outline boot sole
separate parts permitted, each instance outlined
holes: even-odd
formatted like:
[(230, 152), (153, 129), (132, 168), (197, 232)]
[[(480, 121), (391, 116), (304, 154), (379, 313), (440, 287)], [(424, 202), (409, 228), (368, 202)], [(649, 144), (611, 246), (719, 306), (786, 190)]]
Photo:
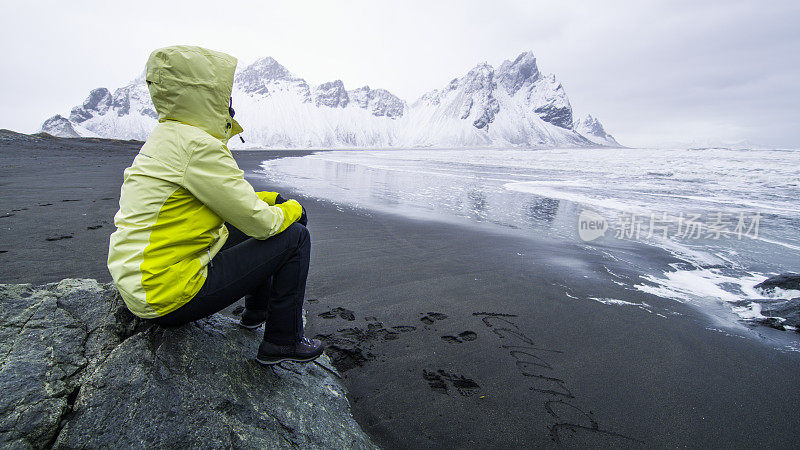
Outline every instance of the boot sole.
[(254, 329), (258, 328), (266, 322), (264, 321), (254, 325), (247, 325), (243, 324), (240, 320), (240, 322), (238, 322), (239, 326), (246, 329)]
[(273, 365), (278, 364), (282, 362), (288, 361), (293, 362), (310, 362), (316, 359), (322, 355), (322, 351), (320, 354), (306, 358), (292, 357), (283, 357), (276, 359), (264, 359), (261, 357), (256, 357), (257, 362), (263, 365)]

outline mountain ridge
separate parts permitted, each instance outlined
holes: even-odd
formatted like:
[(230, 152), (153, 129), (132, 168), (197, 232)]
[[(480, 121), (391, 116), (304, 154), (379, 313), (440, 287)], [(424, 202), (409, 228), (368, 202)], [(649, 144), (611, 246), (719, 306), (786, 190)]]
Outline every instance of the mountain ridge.
[[(533, 51), (526, 51), (496, 68), (485, 62), (476, 65), (461, 77), (454, 78), (442, 88), (429, 91), (410, 104), (385, 89), (364, 86), (348, 90), (340, 78), (313, 86), (268, 55), (235, 72), (232, 98), (247, 144), (231, 141), (231, 147), (285, 148), (426, 147), (486, 147), (621, 146), (592, 115), (576, 121), (566, 90), (553, 74), (540, 73)], [(83, 103), (71, 109), (69, 115), (55, 114), (43, 123), (41, 131), (61, 137), (97, 137), (144, 140), (159, 122), (142, 75), (129, 84), (111, 91), (104, 87), (93, 89)]]

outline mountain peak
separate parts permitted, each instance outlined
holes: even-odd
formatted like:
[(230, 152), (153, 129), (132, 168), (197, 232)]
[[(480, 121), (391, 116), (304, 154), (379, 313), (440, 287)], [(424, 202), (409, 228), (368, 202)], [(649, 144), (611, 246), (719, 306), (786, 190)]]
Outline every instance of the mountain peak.
[(612, 146), (621, 146), (611, 135), (607, 133), (598, 119), (589, 114), (588, 114), (582, 119), (577, 119), (574, 125), (574, 129), (591, 141), (598, 144)]
[(518, 55), (516, 59), (510, 64), (514, 65), (523, 66), (523, 65), (527, 66), (531, 65), (536, 66), (536, 58), (533, 51), (525, 51)]
[(105, 114), (112, 105), (113, 99), (110, 91), (106, 88), (97, 88), (92, 90), (81, 106), (77, 106), (71, 110), (70, 118), (71, 122), (80, 123), (89, 119), (96, 115), (100, 115)]
[(520, 54), (513, 62), (508, 60), (504, 61), (501, 65), (498, 71), (498, 81), (506, 90), (510, 95), (514, 95), (518, 91), (527, 84), (531, 84), (538, 80), (541, 75), (536, 62), (536, 59), (532, 51), (527, 51)]
[(582, 130), (598, 136), (606, 136), (606, 133), (602, 125), (597, 118), (593, 117), (591, 114), (587, 114), (583, 119), (578, 119), (575, 124), (577, 128), (578, 127)]
[(325, 106), (333, 108), (345, 108), (349, 102), (349, 97), (342, 81), (340, 80), (335, 80), (335, 81), (323, 83), (316, 88), (314, 92), (314, 97), (316, 106)]
[(274, 58), (267, 56), (257, 60), (245, 68), (242, 72), (249, 71), (256, 72), (263, 78), (275, 79), (288, 78), (294, 78), (291, 72), (287, 70), (284, 66), (277, 62)]
[(54, 136), (65, 137), (80, 137), (69, 120), (59, 114), (57, 114), (49, 118), (43, 123), (41, 131)]
[(484, 89), (493, 89), (497, 86), (494, 81), (495, 72), (493, 67), (485, 62), (475, 66), (462, 78), (458, 82), (461, 86), (466, 86), (468, 90), (473, 91)]
[[(485, 62), (476, 65), (440, 88), (427, 93), (411, 105), (384, 89), (374, 89), (367, 85), (348, 91), (341, 79), (313, 86), (270, 57), (259, 58), (236, 72), (233, 89), (237, 111), (249, 136), (248, 144), (262, 147), (397, 146), (445, 146), (449, 147), (497, 145), (531, 147), (563, 145), (618, 145), (593, 116), (573, 122), (572, 109), (564, 89), (554, 76), (540, 73), (533, 51), (524, 51), (496, 68)], [(62, 136), (97, 136), (144, 140), (159, 121), (148, 90), (141, 76), (129, 84), (113, 90), (102, 88), (91, 91), (85, 100), (65, 115), (50, 117), (42, 126), (43, 131)]]
[(292, 73), (274, 59), (268, 56), (257, 60), (237, 73), (234, 79), (234, 84), (238, 85), (242, 90), (248, 93), (265, 94), (269, 91), (266, 84), (278, 80), (295, 80), (296, 78)]
[(372, 89), (367, 85), (347, 92), (350, 102), (363, 109), (369, 110), (373, 116), (380, 117), (384, 116), (393, 119), (404, 116), (405, 110), (405, 102), (384, 89)]

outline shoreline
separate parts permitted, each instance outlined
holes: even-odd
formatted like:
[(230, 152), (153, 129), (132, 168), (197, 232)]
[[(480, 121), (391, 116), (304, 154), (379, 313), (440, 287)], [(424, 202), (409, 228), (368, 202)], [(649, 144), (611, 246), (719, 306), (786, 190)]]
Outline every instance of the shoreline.
[[(762, 431), (733, 419), (739, 414), (750, 414), (742, 405), (748, 402), (769, 404), (763, 389), (795, 396), (790, 387), (800, 360), (797, 355), (778, 352), (767, 342), (742, 338), (741, 333), (713, 327), (711, 319), (690, 306), (615, 285), (607, 270), (633, 278), (638, 274), (569, 245), (548, 239), (528, 239), (505, 232), (410, 218), (347, 207), (294, 194), (307, 207), (312, 238), (312, 267), (307, 297), (321, 299), (309, 304), (309, 327), (338, 347), (346, 385), (353, 400), (355, 418), (378, 443), (393, 449), (404, 446), (470, 446), (553, 445), (554, 432), (562, 445), (712, 445), (770, 441)], [(675, 259), (659, 249), (636, 246), (640, 258), (666, 265)], [(586, 300), (600, 293), (609, 298), (623, 298), (631, 303), (622, 305)], [(492, 435), (489, 418), (499, 419), (504, 436)], [(782, 374), (755, 382), (763, 372), (777, 367)], [(432, 411), (419, 411), (417, 398), (438, 394), (420, 403)], [(755, 332), (780, 337), (782, 332), (761, 328)], [(677, 425), (695, 421), (694, 429), (673, 430)], [(740, 374), (723, 382), (721, 374)], [(403, 441), (408, 432), (418, 437)], [(440, 320), (430, 312), (447, 316)], [(508, 257), (523, 253), (519, 260)]]
[[(709, 329), (709, 320), (686, 305), (624, 290), (610, 281), (602, 259), (556, 242), (523, 238), (444, 223), (404, 218), (344, 207), (294, 194), (308, 210), (312, 244), (312, 264), (307, 288), (308, 334), (325, 338), (341, 372), (356, 419), (375, 442), (388, 448), (552, 446), (560, 445), (671, 446), (791, 446), (800, 436), (793, 405), (800, 399), (795, 387), (800, 379), (800, 356), (765, 349), (761, 342)], [(88, 277), (109, 281), (104, 260), (123, 173), (139, 148), (64, 148), (1, 143), (0, 185), (6, 194), (0, 201), (0, 223), (0, 283), (41, 283), (69, 277)], [(277, 190), (252, 173), (264, 158), (288, 156), (286, 151), (233, 151), (234, 156), (256, 189)], [(614, 305), (586, 299), (598, 295), (651, 305), (651, 312), (634, 305)], [(655, 307), (677, 313), (656, 315)], [(642, 258), (665, 258), (655, 251)], [(296, 151), (297, 157), (313, 151)]]

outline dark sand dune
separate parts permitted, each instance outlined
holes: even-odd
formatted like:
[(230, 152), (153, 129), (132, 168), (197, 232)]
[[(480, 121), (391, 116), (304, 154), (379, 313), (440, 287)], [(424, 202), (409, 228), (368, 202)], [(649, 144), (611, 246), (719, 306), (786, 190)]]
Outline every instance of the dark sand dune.
[[(313, 246), (306, 306), (309, 312), (307, 334), (323, 337), (344, 378), (357, 421), (377, 442), (390, 448), (587, 446), (644, 447), (793, 447), (800, 437), (799, 401), (800, 359), (797, 353), (781, 352), (753, 338), (711, 330), (710, 320), (686, 306), (644, 294), (632, 294), (611, 282), (603, 262), (573, 246), (338, 207), (323, 201), (296, 196), (308, 209)], [(136, 154), (137, 144), (77, 141), (0, 139), (0, 266), (0, 282), (51, 282), (67, 277), (90, 277), (108, 281), (104, 262), (123, 170)], [(241, 167), (251, 173), (262, 159), (303, 152), (235, 152)], [(587, 297), (621, 298), (634, 303), (646, 302), (650, 308), (601, 304)], [(250, 173), (249, 179), (257, 189), (275, 189)], [(611, 270), (620, 276), (638, 277), (620, 267)], [(668, 257), (654, 252), (638, 256), (653, 259)]]

